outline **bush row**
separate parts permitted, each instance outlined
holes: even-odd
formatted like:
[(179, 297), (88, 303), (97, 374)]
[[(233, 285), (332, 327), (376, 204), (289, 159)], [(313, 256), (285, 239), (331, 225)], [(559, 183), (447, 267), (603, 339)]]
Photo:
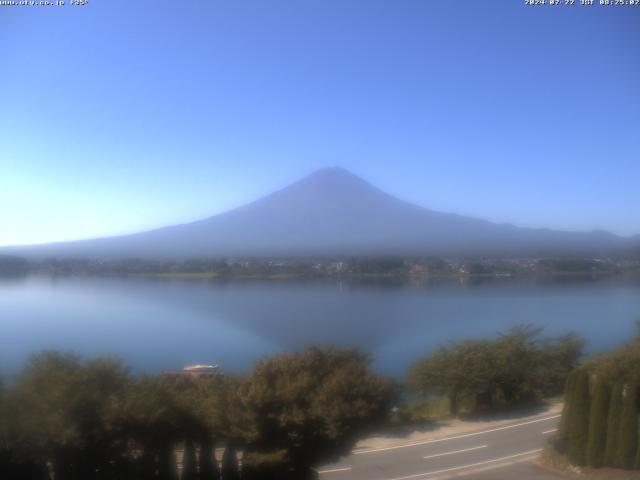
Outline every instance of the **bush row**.
[(570, 374), (566, 384), (565, 405), (556, 444), (557, 448), (565, 452), (572, 464), (597, 468), (602, 466), (630, 469), (640, 469), (640, 340), (636, 339), (627, 345), (613, 352), (593, 359)]

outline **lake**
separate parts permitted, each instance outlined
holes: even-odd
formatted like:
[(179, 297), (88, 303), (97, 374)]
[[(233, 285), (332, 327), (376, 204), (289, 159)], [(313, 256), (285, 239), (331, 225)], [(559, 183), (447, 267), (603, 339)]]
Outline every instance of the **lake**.
[(359, 347), (373, 355), (375, 368), (385, 374), (402, 378), (413, 359), (428, 353), (436, 346), (456, 339), (490, 337), (514, 325), (528, 323), (543, 326), (547, 335), (555, 335), (575, 330), (587, 339), (587, 350), (592, 352), (610, 348), (629, 339), (635, 332), (634, 321), (640, 317), (640, 281), (615, 279), (592, 281), (550, 281), (521, 280), (470, 282), (450, 281), (424, 285), (347, 282), (218, 282), (131, 278), (32, 277), (0, 281), (0, 371), (11, 374), (19, 369), (29, 355), (42, 349), (70, 350), (88, 356), (105, 354), (121, 356), (135, 371), (157, 372), (195, 363), (217, 363), (224, 371), (245, 373), (257, 359), (276, 352), (300, 349), (312, 343)]

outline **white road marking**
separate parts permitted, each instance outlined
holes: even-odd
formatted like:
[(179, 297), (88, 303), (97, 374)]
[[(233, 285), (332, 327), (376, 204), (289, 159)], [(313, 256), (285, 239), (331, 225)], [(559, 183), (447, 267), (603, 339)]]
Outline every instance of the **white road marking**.
[(555, 428), (557, 429), (553, 429), (547, 430), (542, 432), (542, 434), (547, 434), (552, 433), (557, 431), (559, 429)]
[(453, 451), (436, 454), (425, 456), (422, 458), (427, 459), (434, 458), (444, 456), (451, 455), (459, 453), (467, 452), (476, 450), (486, 448), (489, 446), (487, 445), (483, 445), (479, 446)]
[(471, 468), (477, 466), (486, 465), (492, 463), (499, 462), (523, 456), (541, 452), (543, 449), (536, 449), (495, 459), (488, 460), (460, 466), (428, 472), (416, 474), (400, 477), (396, 477), (388, 480), (406, 480), (416, 478), (443, 473), (466, 469)]
[(548, 417), (524, 422), (517, 424), (504, 426), (473, 433), (459, 435), (437, 439), (393, 446), (352, 452), (353, 455), (365, 454), (411, 447), (459, 439), (471, 437), (503, 430), (510, 429), (541, 422), (554, 419), (561, 417), (561, 414)]
[(339, 468), (323, 470), (317, 471), (318, 474), (324, 474), (341, 472), (345, 471), (349, 471), (353, 468), (351, 467), (345, 467), (343, 468)]
[(528, 456), (524, 456), (509, 460), (504, 462), (491, 464), (486, 466), (483, 466), (464, 471), (454, 473), (447, 475), (436, 477), (432, 477), (428, 480), (448, 480), (452, 478), (458, 478), (476, 474), (482, 472), (494, 470), (503, 468), (508, 467), (514, 465), (518, 463), (527, 462), (535, 459), (537, 455), (532, 455)]

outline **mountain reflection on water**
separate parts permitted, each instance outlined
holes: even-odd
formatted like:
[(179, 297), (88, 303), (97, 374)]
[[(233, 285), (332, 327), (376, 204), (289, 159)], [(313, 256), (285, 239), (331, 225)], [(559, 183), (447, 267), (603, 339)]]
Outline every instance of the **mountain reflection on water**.
[(608, 348), (627, 339), (634, 331), (634, 320), (640, 318), (640, 282), (636, 279), (609, 279), (569, 278), (512, 280), (491, 278), (443, 279), (421, 284), (414, 284), (392, 279), (357, 281), (194, 281), (170, 279), (58, 277), (31, 276), (20, 279), (4, 279), (0, 284), (0, 370), (13, 372), (19, 369), (28, 355), (43, 348), (71, 350), (86, 355), (110, 354), (120, 356), (137, 371), (159, 371), (193, 363), (217, 363), (226, 371), (243, 372), (262, 356), (281, 351), (303, 348), (311, 343), (356, 346), (372, 354), (375, 368), (384, 373), (401, 377), (412, 360), (431, 351), (436, 345), (462, 338), (490, 337), (517, 324), (529, 323), (543, 327), (549, 336), (574, 330), (586, 337), (588, 350), (595, 351)]

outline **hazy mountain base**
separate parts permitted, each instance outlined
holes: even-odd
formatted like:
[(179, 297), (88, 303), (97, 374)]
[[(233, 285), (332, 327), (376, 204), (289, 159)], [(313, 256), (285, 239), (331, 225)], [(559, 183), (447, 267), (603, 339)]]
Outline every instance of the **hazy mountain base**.
[(150, 259), (175, 259), (234, 256), (375, 255), (485, 255), (489, 256), (578, 254), (602, 255), (613, 252), (630, 252), (640, 248), (640, 237), (625, 238), (604, 231), (576, 232), (545, 229), (523, 228), (508, 224), (500, 224), (461, 215), (438, 212), (397, 199), (343, 169), (332, 168), (320, 170), (285, 188), (239, 208), (199, 221), (123, 236), (23, 247), (2, 248), (0, 252), (23, 256), (30, 259), (61, 258), (118, 259), (136, 257)]

